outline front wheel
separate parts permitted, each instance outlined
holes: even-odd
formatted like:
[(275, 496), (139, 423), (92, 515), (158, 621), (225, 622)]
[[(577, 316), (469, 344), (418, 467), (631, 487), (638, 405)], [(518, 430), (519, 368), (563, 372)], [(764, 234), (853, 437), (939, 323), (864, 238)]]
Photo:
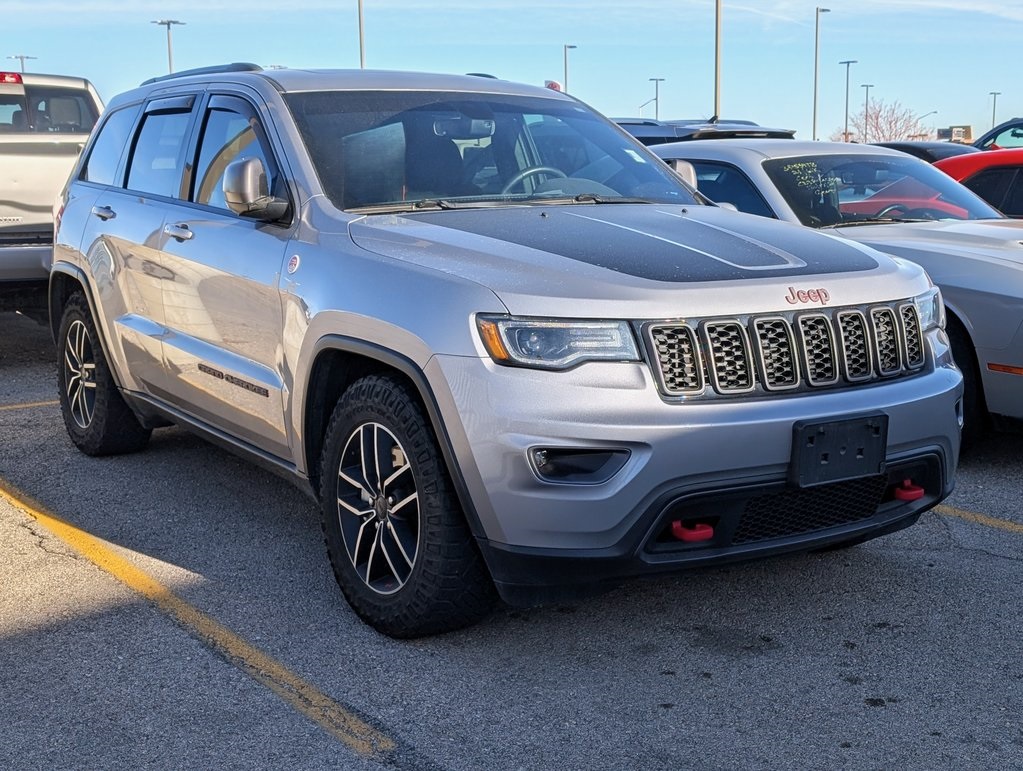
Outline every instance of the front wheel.
[(122, 398), (107, 364), (87, 302), (83, 294), (75, 292), (65, 305), (58, 335), (58, 379), (61, 410), (67, 431), (74, 444), (85, 454), (96, 456), (125, 453), (140, 450), (148, 441), (152, 430), (143, 427)]
[(488, 613), (497, 595), (467, 526), (435, 438), (418, 403), (403, 383), (388, 376), (369, 376), (355, 382), (336, 404), (327, 432), (321, 463), (321, 516), (327, 551), (338, 583), (352, 608), (361, 618), (382, 633), (399, 639), (450, 631), (476, 622)]

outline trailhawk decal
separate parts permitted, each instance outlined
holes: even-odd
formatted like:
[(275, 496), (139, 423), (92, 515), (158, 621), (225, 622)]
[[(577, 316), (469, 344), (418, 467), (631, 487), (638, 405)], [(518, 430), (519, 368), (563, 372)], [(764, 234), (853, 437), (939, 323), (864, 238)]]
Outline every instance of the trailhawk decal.
[(234, 385), (263, 397), (269, 397), (269, 392), (267, 389), (211, 367), (203, 363), (199, 363), (198, 368), (201, 372)]

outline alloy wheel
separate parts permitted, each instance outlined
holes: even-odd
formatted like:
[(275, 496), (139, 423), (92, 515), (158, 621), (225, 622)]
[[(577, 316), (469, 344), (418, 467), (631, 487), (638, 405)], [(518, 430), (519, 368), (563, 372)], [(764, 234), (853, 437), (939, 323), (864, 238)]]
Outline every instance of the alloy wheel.
[(341, 453), (337, 486), (337, 513), (348, 556), (358, 575), (369, 588), (382, 595), (394, 594), (408, 581), (414, 567), (418, 551), (420, 524), (420, 505), (415, 476), (404, 447), (391, 431), (381, 424), (370, 422), (359, 425), (348, 438)]
[(65, 340), (63, 361), (65, 390), (71, 415), (78, 426), (83, 429), (88, 428), (94, 416), (97, 389), (96, 376), (96, 364), (91, 337), (85, 323), (76, 319), (69, 327)]

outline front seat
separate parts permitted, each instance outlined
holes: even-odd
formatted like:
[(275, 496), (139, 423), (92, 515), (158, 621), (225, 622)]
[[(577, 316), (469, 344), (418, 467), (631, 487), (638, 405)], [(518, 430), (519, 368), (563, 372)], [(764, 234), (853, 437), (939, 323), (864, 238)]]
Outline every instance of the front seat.
[(412, 199), (417, 198), (469, 195), (480, 192), (465, 180), (465, 168), (459, 148), (450, 139), (431, 133), (411, 134), (406, 138), (406, 177), (407, 197)]

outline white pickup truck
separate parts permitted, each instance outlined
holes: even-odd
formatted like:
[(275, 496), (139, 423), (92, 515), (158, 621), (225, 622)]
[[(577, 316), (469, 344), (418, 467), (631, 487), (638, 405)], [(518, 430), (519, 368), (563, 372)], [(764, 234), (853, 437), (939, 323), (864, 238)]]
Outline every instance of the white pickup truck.
[(60, 192), (103, 107), (97, 92), (87, 80), (75, 77), (9, 72), (0, 72), (0, 311), (17, 310), (41, 320), (47, 314), (46, 289), (52, 255), (53, 233), (53, 203)]

